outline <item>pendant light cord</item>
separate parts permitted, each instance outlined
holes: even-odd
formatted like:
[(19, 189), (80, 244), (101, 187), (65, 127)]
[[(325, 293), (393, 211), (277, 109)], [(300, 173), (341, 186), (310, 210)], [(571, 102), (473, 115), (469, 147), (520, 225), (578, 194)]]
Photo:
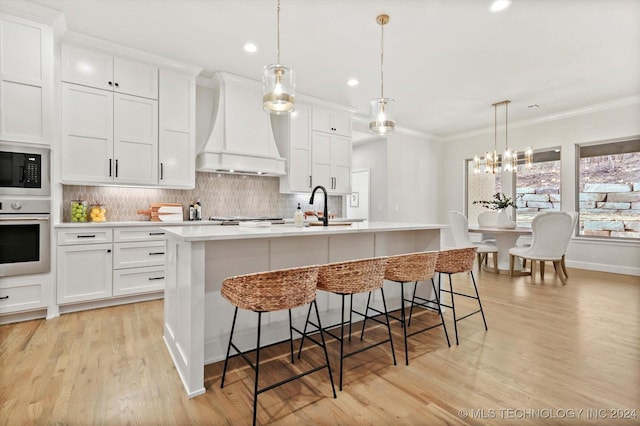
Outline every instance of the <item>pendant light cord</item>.
[(507, 150), (509, 149), (508, 144), (508, 102), (506, 102), (505, 105), (505, 149)]
[(381, 68), (380, 72), (381, 78), (381, 99), (385, 98), (384, 97), (384, 75), (383, 71), (384, 57), (384, 24), (381, 24), (381, 59), (380, 57)]
[(277, 7), (277, 63), (279, 66), (280, 62), (280, 0), (278, 0)]
[(497, 152), (497, 104), (495, 104), (494, 107), (494, 153)]

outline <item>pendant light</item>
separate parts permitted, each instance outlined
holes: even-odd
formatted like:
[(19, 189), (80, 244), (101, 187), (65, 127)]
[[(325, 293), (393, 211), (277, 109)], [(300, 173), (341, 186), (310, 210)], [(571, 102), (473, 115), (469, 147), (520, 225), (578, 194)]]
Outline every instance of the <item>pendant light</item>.
[[(507, 172), (516, 172), (518, 163), (518, 151), (509, 148), (508, 137), (508, 106), (511, 100), (505, 100), (492, 104), (494, 111), (494, 150), (485, 152), (484, 161), (484, 172), (494, 174), (500, 171), (500, 167)], [(497, 147), (497, 108), (504, 105), (505, 109), (505, 149), (501, 157), (498, 156)], [(524, 162), (527, 167), (531, 169), (532, 159), (532, 152), (531, 148), (527, 148), (524, 153)], [(474, 174), (480, 173), (480, 167), (483, 161), (477, 154), (474, 158)]]
[(263, 76), (263, 109), (273, 114), (284, 114), (293, 112), (295, 109), (295, 80), (294, 71), (290, 68), (280, 63), (280, 0), (278, 0), (277, 5), (277, 63), (265, 66)]
[(508, 143), (508, 106), (510, 102), (509, 100), (506, 100), (494, 105), (496, 107), (501, 104), (505, 106), (505, 150), (502, 157), (502, 166), (505, 172), (517, 172), (517, 165), (518, 155), (517, 151), (510, 149)]
[(393, 132), (395, 125), (395, 121), (391, 119), (390, 109), (395, 101), (392, 99), (384, 97), (384, 76), (383, 72), (384, 58), (384, 27), (389, 21), (389, 16), (385, 14), (381, 14), (376, 17), (376, 21), (381, 29), (381, 45), (380, 66), (381, 88), (381, 93), (380, 98), (375, 99), (370, 102), (370, 119), (369, 128), (371, 132), (381, 135), (387, 135)]

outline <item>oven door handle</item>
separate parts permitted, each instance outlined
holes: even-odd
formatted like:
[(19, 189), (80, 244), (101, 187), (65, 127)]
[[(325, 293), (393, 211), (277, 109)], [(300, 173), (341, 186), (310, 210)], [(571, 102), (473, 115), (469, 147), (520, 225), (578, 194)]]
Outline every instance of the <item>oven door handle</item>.
[(49, 217), (26, 217), (20, 216), (22, 217), (0, 217), (0, 221), (49, 221)]

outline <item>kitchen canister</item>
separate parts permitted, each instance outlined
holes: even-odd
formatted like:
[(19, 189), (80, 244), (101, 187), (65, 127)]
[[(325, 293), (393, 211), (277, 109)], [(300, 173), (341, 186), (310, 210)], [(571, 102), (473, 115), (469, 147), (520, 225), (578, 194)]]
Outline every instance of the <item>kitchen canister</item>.
[(105, 222), (106, 220), (107, 209), (103, 204), (98, 203), (92, 204), (89, 208), (87, 216), (89, 222)]
[(88, 205), (87, 201), (83, 200), (72, 200), (70, 206), (70, 222), (87, 222), (87, 209)]

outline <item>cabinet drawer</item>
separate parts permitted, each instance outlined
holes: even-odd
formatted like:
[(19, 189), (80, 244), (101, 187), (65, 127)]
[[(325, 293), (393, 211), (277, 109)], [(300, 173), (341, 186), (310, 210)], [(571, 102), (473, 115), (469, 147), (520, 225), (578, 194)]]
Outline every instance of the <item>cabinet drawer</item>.
[(15, 280), (0, 284), (0, 314), (19, 312), (47, 307), (47, 298), (45, 293), (48, 288), (48, 278), (40, 279)]
[(165, 233), (158, 228), (144, 227), (128, 227), (124, 228), (114, 228), (114, 242), (153, 241), (163, 241), (165, 238)]
[(113, 232), (112, 228), (85, 228), (81, 229), (60, 229), (57, 234), (58, 238), (58, 245), (73, 245), (112, 242), (113, 238)]
[(134, 294), (164, 290), (165, 282), (163, 265), (154, 267), (132, 268), (114, 271), (113, 280), (113, 292), (114, 296)]
[(114, 269), (119, 269), (135, 267), (156, 266), (164, 266), (165, 262), (165, 241), (157, 241), (155, 242), (138, 242), (116, 243), (114, 249)]

